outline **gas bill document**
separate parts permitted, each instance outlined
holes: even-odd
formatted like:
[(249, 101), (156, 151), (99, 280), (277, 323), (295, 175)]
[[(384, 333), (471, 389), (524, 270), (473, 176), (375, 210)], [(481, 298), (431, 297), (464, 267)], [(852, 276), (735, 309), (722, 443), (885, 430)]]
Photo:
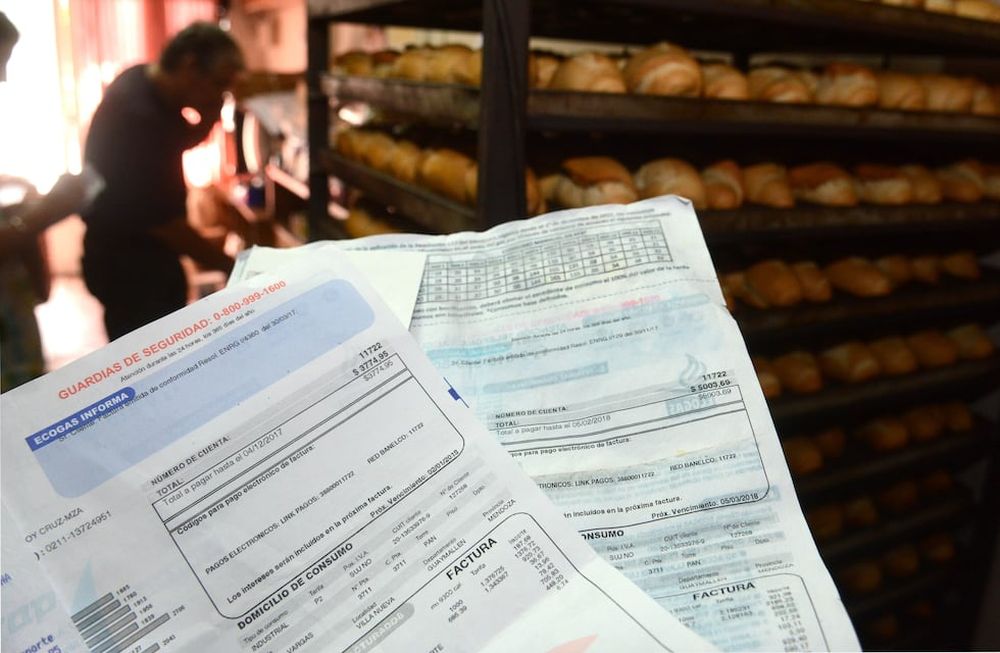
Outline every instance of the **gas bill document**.
[(24, 598), (4, 588), (3, 651), (55, 651), (55, 636), (98, 653), (173, 651), (382, 651), (414, 653), (461, 651), (587, 652), (712, 650), (711, 645), (686, 628), (594, 552), (487, 432), (361, 277), (337, 264), (317, 267), (290, 266), (230, 288), (150, 325), (55, 373), (2, 396), (2, 454), (5, 551), (15, 544), (21, 562), (12, 575), (35, 574), (30, 592), (48, 597), (47, 609), (62, 618), (28, 628), (14, 628), (6, 613)]
[(346, 248), (424, 252), (427, 257), (410, 330), (440, 372), (458, 390), (495, 437), (599, 553), (689, 627), (725, 650), (846, 650), (860, 647), (837, 591), (817, 551), (799, 507), (777, 435), (737, 325), (728, 312), (695, 213), (684, 199), (664, 197), (624, 206), (606, 206), (563, 212), (501, 225), (483, 233), (442, 236), (382, 236), (343, 242)]

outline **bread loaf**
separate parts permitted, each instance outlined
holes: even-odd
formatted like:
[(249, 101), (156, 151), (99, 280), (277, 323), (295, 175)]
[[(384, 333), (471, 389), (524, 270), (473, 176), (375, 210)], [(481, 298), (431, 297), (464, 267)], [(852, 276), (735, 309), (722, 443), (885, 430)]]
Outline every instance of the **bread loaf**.
[(887, 575), (896, 578), (905, 578), (914, 575), (919, 571), (920, 565), (920, 556), (915, 547), (909, 544), (905, 544), (893, 548), (886, 552), (881, 559), (882, 565)]
[(706, 203), (707, 208), (715, 210), (723, 210), (739, 208), (743, 202), (744, 192), (743, 173), (737, 164), (729, 159), (715, 163), (702, 170), (702, 181), (705, 189)]
[(749, 100), (749, 90), (747, 78), (742, 72), (731, 66), (723, 63), (701, 63), (703, 97), (707, 98), (735, 100)]
[(924, 8), (928, 11), (946, 14), (955, 14), (955, 0), (924, 0)]
[[(984, 184), (984, 196), (993, 200), (1000, 200), (1000, 165), (991, 165), (982, 165), (982, 176)], [(1000, 90), (998, 90), (998, 97), (1000, 97)]]
[(747, 78), (750, 98), (756, 100), (779, 103), (812, 103), (814, 99), (809, 80), (796, 72), (780, 66), (766, 66), (751, 70)]
[(340, 55), (335, 59), (332, 72), (340, 74), (356, 76), (371, 76), (373, 71), (373, 62), (370, 54), (362, 51), (354, 50)]
[(394, 65), (400, 54), (400, 52), (390, 49), (375, 52), (371, 55), (372, 67), (371, 74), (375, 77), (383, 79), (392, 75)]
[(781, 260), (770, 259), (755, 264), (746, 270), (745, 275), (746, 282), (752, 291), (764, 299), (767, 305), (780, 307), (796, 305), (802, 301), (802, 289), (797, 277), (790, 267)]
[(974, 420), (972, 415), (967, 406), (960, 402), (950, 402), (942, 405), (945, 417), (946, 428), (951, 432), (956, 433), (966, 432), (972, 429), (974, 425)]
[(395, 177), (407, 183), (416, 183), (420, 167), (424, 154), (422, 150), (412, 142), (405, 140), (400, 140), (396, 142), (392, 157), (389, 162), (389, 172)]
[(959, 358), (966, 360), (977, 360), (991, 357), (995, 351), (995, 345), (982, 327), (977, 324), (966, 324), (950, 330), (947, 334), (949, 339), (956, 345)]
[(838, 290), (860, 297), (872, 297), (883, 296), (890, 293), (893, 285), (891, 280), (870, 261), (860, 257), (850, 257), (830, 263), (823, 271), (831, 284)]
[(857, 204), (857, 197), (852, 180), (849, 174), (840, 167), (830, 163), (822, 162), (791, 168), (788, 172), (788, 179), (795, 198), (815, 204), (830, 206), (853, 206)]
[(862, 164), (854, 168), (857, 196), (863, 202), (879, 205), (904, 205), (912, 202), (913, 192), (912, 185), (909, 178), (898, 169), (890, 166), (870, 164)]
[[(864, 625), (864, 631), (867, 636), (877, 642), (887, 642), (897, 637), (900, 631), (900, 623), (898, 617), (894, 614), (890, 613), (886, 613), (868, 621)], [(886, 0), (882, 3), (889, 4)]]
[(805, 517), (815, 540), (819, 542), (824, 542), (835, 538), (843, 532), (844, 526), (844, 510), (839, 504), (829, 504), (810, 509), (805, 512)]
[(977, 257), (971, 250), (963, 250), (943, 256), (939, 259), (940, 269), (945, 273), (954, 277), (966, 280), (977, 280), (981, 277), (981, 273)]
[(885, 337), (869, 343), (869, 347), (878, 362), (883, 374), (890, 376), (895, 376), (912, 373), (917, 370), (919, 366), (915, 355), (901, 337)]
[(791, 268), (798, 280), (802, 290), (802, 297), (810, 302), (819, 303), (830, 301), (832, 295), (832, 286), (827, 278), (813, 261), (803, 261), (792, 264)]
[(989, 0), (955, 0), (955, 14), (962, 17), (978, 20), (996, 22), (1000, 22), (1000, 6)]
[(935, 255), (923, 255), (910, 258), (910, 266), (913, 279), (920, 282), (928, 284), (935, 284), (939, 282), (941, 269), (941, 258)]
[(788, 182), (786, 169), (782, 166), (771, 163), (762, 163), (750, 166), (744, 169), (744, 182), (747, 201), (756, 204), (778, 208), (788, 208), (794, 206), (794, 198)]
[(939, 438), (945, 430), (945, 415), (939, 406), (923, 406), (911, 409), (901, 415), (902, 420), (906, 426), (914, 442), (926, 442)]
[(919, 486), (915, 481), (906, 479), (895, 483), (879, 492), (877, 496), (877, 502), (880, 509), (890, 513), (900, 514), (913, 509), (918, 505), (920, 498)]
[(878, 104), (881, 108), (895, 110), (907, 110), (920, 111), (926, 109), (926, 92), (919, 79), (912, 75), (889, 71), (883, 71), (878, 74), (878, 81), (879, 95)]
[(427, 65), (425, 75), (427, 81), (442, 83), (459, 83), (479, 86), (481, 75), (481, 54), (477, 55), (471, 48), (458, 44), (450, 44), (430, 49), (427, 55)]
[(530, 79), (532, 87), (541, 89), (548, 88), (552, 79), (563, 58), (550, 53), (542, 52), (534, 52), (529, 55), (529, 59), (532, 63), (529, 67), (533, 73)]
[(902, 420), (892, 417), (882, 417), (870, 421), (859, 427), (856, 433), (859, 439), (866, 443), (873, 451), (882, 452), (894, 451), (905, 447), (909, 441), (909, 432)]
[(985, 193), (985, 182), (983, 178), (985, 170), (979, 162), (972, 160), (966, 160), (938, 169), (935, 173), (941, 185), (943, 198), (957, 202), (972, 203), (980, 201)]
[(756, 372), (761, 389), (765, 397), (769, 399), (780, 396), (782, 391), (780, 382), (777, 375), (769, 361), (761, 357), (756, 356), (751, 359)]
[(823, 461), (822, 454), (812, 441), (803, 437), (793, 437), (781, 441), (782, 446), (790, 472), (795, 476), (804, 476), (815, 472), (823, 467)]
[(629, 91), (640, 94), (697, 97), (701, 94), (702, 84), (702, 75), (698, 62), (691, 57), (684, 48), (667, 42), (662, 42), (638, 52), (629, 59), (624, 68), (623, 73), (626, 85)]
[(934, 564), (942, 565), (950, 562), (956, 557), (956, 549), (954, 540), (948, 533), (939, 533), (928, 536), (922, 539), (919, 545), (920, 551), (923, 559)]
[(463, 203), (471, 203), (467, 189), (467, 173), (476, 165), (474, 161), (465, 155), (453, 150), (443, 148), (435, 150), (430, 150), (422, 160), (418, 173), (418, 183), (456, 202)]
[(919, 165), (904, 165), (899, 170), (908, 177), (911, 183), (912, 195), (912, 202), (919, 204), (937, 204), (941, 202), (943, 197), (941, 185), (936, 176), (926, 167)]
[(369, 132), (358, 143), (357, 152), (360, 156), (360, 160), (368, 166), (380, 171), (388, 173), (390, 169), (389, 165), (393, 158), (396, 148), (396, 144), (393, 138), (381, 132)]
[(1000, 109), (994, 90), (986, 84), (980, 82), (976, 82), (974, 87), (971, 108), (972, 114), (987, 116), (995, 116), (1000, 114)]
[(833, 460), (839, 458), (843, 455), (846, 445), (847, 437), (843, 429), (839, 427), (831, 427), (814, 435), (813, 440), (823, 455), (824, 459)]
[(765, 298), (749, 285), (744, 272), (737, 272), (724, 275), (722, 284), (736, 298), (752, 307), (760, 309), (768, 308), (769, 305)]
[(950, 493), (954, 487), (954, 482), (951, 474), (947, 470), (941, 469), (929, 473), (921, 478), (920, 483), (920, 489), (923, 495), (929, 498), (944, 495)]
[(921, 366), (925, 368), (935, 368), (954, 364), (958, 359), (958, 347), (954, 342), (939, 331), (931, 330), (924, 330), (906, 337), (906, 342), (917, 358)]
[(413, 47), (405, 50), (396, 58), (392, 65), (390, 76), (415, 81), (427, 81), (429, 77), (429, 68), (432, 49), (424, 47)]
[(926, 106), (928, 110), (948, 112), (970, 112), (975, 88), (975, 81), (968, 78), (958, 78), (944, 75), (932, 74), (927, 74), (919, 77), (921, 83), (924, 87), (927, 99)]
[(819, 357), (822, 372), (829, 377), (845, 383), (860, 383), (878, 377), (882, 372), (878, 361), (866, 344), (857, 341), (849, 342), (824, 350)]
[(345, 232), (352, 238), (358, 238), (376, 235), (381, 235), (395, 233), (399, 233), (399, 230), (391, 226), (388, 222), (375, 218), (365, 209), (361, 207), (355, 206), (349, 209), (347, 218), (343, 221), (342, 225)]
[(772, 359), (771, 363), (783, 389), (786, 389), (796, 394), (812, 394), (822, 389), (823, 383), (818, 362), (813, 354), (803, 351), (794, 351)]
[(838, 576), (839, 585), (848, 593), (859, 594), (866, 594), (874, 592), (881, 586), (883, 581), (881, 569), (875, 561), (859, 561), (840, 569)]
[(913, 273), (910, 261), (907, 257), (900, 255), (887, 255), (875, 260), (875, 265), (891, 282), (894, 288), (904, 285), (912, 280)]
[(549, 81), (548, 88), (558, 90), (621, 93), (626, 91), (625, 83), (617, 64), (610, 58), (604, 55), (596, 53), (582, 53), (566, 59), (560, 63)]
[(542, 181), (541, 185), (546, 201), (565, 208), (573, 208), (612, 203), (629, 203), (637, 200), (638, 196), (630, 174), (627, 169), (615, 160), (607, 157), (580, 157), (565, 160), (562, 165), (563, 173)]
[(873, 72), (866, 67), (848, 62), (835, 62), (826, 66), (821, 76), (815, 94), (816, 102), (820, 104), (857, 107), (872, 106), (878, 102), (879, 94), (878, 82)]
[(664, 158), (652, 161), (642, 166), (634, 175), (635, 186), (641, 198), (648, 198), (671, 194), (679, 195), (690, 200), (696, 209), (705, 208), (706, 202), (705, 190), (700, 176), (697, 170), (686, 162), (679, 159)]
[(861, 496), (849, 500), (844, 503), (844, 520), (846, 525), (852, 529), (868, 528), (878, 523), (879, 519), (879, 515), (874, 503), (869, 497)]

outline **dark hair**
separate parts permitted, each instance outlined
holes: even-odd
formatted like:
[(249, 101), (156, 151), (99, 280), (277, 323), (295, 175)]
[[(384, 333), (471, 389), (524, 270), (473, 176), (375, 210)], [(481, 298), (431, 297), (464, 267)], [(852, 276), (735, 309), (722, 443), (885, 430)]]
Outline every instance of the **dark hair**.
[(0, 12), (0, 46), (6, 46), (9, 44), (11, 48), (19, 40), (19, 32), (13, 24), (7, 17), (4, 12)]
[(242, 55), (238, 46), (231, 36), (216, 25), (206, 22), (195, 22), (177, 33), (167, 44), (160, 55), (159, 64), (160, 68), (169, 72), (177, 71), (186, 56), (193, 55), (195, 66), (200, 72), (208, 73), (222, 60), (229, 58), (242, 67)]

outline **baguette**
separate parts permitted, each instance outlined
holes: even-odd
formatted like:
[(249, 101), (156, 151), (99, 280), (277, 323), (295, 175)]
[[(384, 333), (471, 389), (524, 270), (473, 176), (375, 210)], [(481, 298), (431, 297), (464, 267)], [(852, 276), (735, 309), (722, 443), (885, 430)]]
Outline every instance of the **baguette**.
[(819, 357), (822, 372), (829, 377), (845, 383), (861, 383), (877, 377), (883, 372), (878, 360), (865, 343), (855, 341), (849, 342), (824, 350)]

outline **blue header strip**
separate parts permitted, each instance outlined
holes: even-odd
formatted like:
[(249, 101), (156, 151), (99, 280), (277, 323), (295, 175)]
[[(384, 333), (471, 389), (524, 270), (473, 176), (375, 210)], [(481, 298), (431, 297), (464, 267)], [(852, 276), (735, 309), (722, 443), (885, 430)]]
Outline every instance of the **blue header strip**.
[(47, 427), (29, 436), (26, 441), (32, 451), (36, 451), (67, 436), (97, 419), (108, 415), (122, 407), (130, 401), (134, 399), (136, 394), (133, 388), (126, 387)]

